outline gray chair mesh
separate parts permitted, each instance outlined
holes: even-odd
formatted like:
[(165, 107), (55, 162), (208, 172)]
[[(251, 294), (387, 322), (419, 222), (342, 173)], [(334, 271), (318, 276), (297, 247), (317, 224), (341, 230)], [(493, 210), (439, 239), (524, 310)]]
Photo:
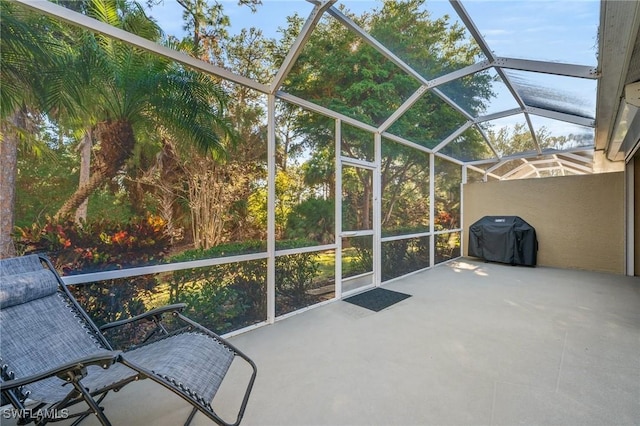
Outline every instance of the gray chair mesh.
[[(235, 354), (213, 338), (193, 331), (169, 337), (127, 352), (123, 354), (124, 361), (131, 364), (151, 371), (155, 374), (175, 384), (188, 394), (195, 397), (210, 409), (209, 404), (212, 400), (231, 364)], [(203, 371), (200, 366), (207, 366), (207, 370)]]
[[(107, 352), (110, 350), (103, 346), (88, 329), (83, 321), (66, 302), (64, 295), (55, 290), (59, 287), (54, 274), (43, 267), (36, 255), (25, 258), (14, 258), (1, 261), (2, 277), (0, 284), (0, 292), (3, 300), (17, 301), (16, 293), (20, 295), (22, 303), (14, 304), (0, 310), (0, 322), (2, 326), (0, 353), (1, 362), (8, 365), (10, 371), (14, 372), (16, 378), (37, 374), (78, 359)], [(62, 380), (54, 377), (25, 386), (25, 390), (30, 391), (30, 398), (39, 401), (51, 403), (60, 400), (73, 389)], [(21, 290), (17, 285), (26, 282), (40, 282), (41, 289), (33, 288), (28, 291)], [(41, 288), (50, 288), (53, 281), (56, 285), (53, 294)]]
[[(36, 256), (0, 260), (0, 298), (6, 306), (0, 310), (0, 322), (2, 329), (0, 352), (1, 363), (8, 365), (18, 378), (40, 373), (84, 357), (104, 353), (110, 350), (101, 343), (90, 330), (84, 320), (67, 302), (64, 293), (57, 291), (58, 283), (54, 273), (44, 268)], [(188, 332), (168, 337), (122, 354), (122, 358), (133, 367), (148, 371), (173, 384), (211, 410), (210, 404), (234, 358), (235, 354), (215, 338), (196, 332)], [(97, 366), (88, 366), (88, 374), (81, 383), (93, 393), (136, 376), (138, 372), (118, 363), (105, 370)], [(52, 403), (59, 401), (71, 391), (72, 387), (59, 378), (54, 377), (25, 386), (30, 398), (37, 401)]]

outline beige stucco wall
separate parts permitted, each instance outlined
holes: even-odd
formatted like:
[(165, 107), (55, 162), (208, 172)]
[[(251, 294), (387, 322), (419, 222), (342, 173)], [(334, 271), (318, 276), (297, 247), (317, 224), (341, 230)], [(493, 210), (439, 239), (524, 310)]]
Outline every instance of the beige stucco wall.
[(633, 199), (634, 207), (634, 259), (634, 275), (640, 276), (640, 153), (637, 153), (632, 161), (634, 161), (634, 201)]
[(521, 217), (535, 228), (539, 244), (538, 265), (609, 272), (624, 274), (625, 260), (624, 231), (624, 173), (605, 173), (591, 175), (559, 177), (468, 184), (464, 185), (464, 207), (465, 255), (467, 255), (468, 227), (483, 216), (504, 215), (515, 215)]

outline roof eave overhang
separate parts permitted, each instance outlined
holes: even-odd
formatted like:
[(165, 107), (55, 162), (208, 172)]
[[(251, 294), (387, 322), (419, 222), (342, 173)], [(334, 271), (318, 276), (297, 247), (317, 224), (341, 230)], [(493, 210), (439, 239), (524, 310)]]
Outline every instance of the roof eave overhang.
[(612, 141), (618, 115), (623, 104), (624, 90), (629, 72), (635, 45), (638, 43), (638, 34), (640, 26), (640, 2), (632, 1), (620, 1), (602, 0), (601, 5), (599, 35), (598, 66), (600, 77), (597, 94), (595, 149), (604, 152), (609, 160), (621, 160), (620, 145), (611, 143)]

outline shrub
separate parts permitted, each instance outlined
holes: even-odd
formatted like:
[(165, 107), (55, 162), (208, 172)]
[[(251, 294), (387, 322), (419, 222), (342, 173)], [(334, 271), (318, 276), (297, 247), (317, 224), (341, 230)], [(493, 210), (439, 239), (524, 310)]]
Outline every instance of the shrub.
[[(28, 228), (19, 228), (18, 249), (21, 254), (44, 253), (50, 258), (55, 267), (65, 275), (117, 269), (144, 265), (160, 262), (168, 251), (169, 239), (164, 232), (165, 225), (161, 218), (150, 216), (145, 218), (135, 218), (126, 223), (120, 223), (103, 220), (85, 223), (79, 225), (71, 221), (54, 222), (49, 220), (42, 226), (35, 224)], [(130, 278), (107, 280), (89, 284), (68, 286), (76, 298), (98, 326), (110, 322), (142, 313), (147, 309), (147, 302), (156, 292), (157, 283), (153, 276), (138, 276)]]
[[(174, 271), (169, 280), (170, 303), (183, 302), (188, 304), (187, 313), (192, 319), (217, 332), (221, 333), (257, 322), (266, 320), (266, 260), (256, 260)], [(170, 262), (180, 262), (210, 258), (215, 258), (266, 251), (265, 241), (248, 241), (239, 243), (226, 243), (207, 249), (189, 250), (170, 258)]]
[[(190, 317), (220, 333), (261, 321), (266, 320), (266, 259), (260, 259), (199, 268), (174, 271), (169, 281), (170, 303), (183, 302), (188, 304), (187, 312)], [(311, 301), (306, 293), (319, 269), (318, 263), (313, 261), (315, 254), (301, 253), (276, 258), (276, 290), (286, 306), (295, 308), (304, 306)], [(191, 250), (170, 258), (172, 262), (210, 258), (256, 252), (265, 245), (263, 241), (250, 241), (241, 243), (222, 244), (207, 250)], [(314, 244), (308, 240), (289, 240), (278, 243), (281, 249), (297, 248)]]
[(457, 232), (451, 232), (453, 233), (442, 234), (438, 235), (436, 240), (435, 249), (435, 262), (438, 263), (460, 256), (460, 234)]
[(429, 237), (422, 237), (420, 238), (414, 238), (389, 241), (382, 244), (382, 277), (383, 281), (403, 275), (429, 266)]
[(104, 220), (83, 223), (79, 225), (70, 220), (59, 222), (48, 220), (44, 225), (34, 224), (30, 227), (18, 228), (17, 248), (20, 253), (46, 253), (59, 271), (66, 275), (117, 269), (124, 267), (140, 266), (160, 262), (168, 251), (170, 240), (165, 231), (165, 223), (161, 218), (154, 216), (143, 218), (134, 218), (125, 223), (121, 223)]
[(278, 314), (289, 312), (309, 305), (318, 301), (318, 297), (312, 296), (307, 292), (313, 286), (313, 279), (319, 274), (319, 263), (315, 260), (317, 256), (315, 253), (299, 253), (276, 258), (276, 291), (278, 298), (277, 306)]
[(356, 237), (350, 239), (350, 243), (356, 252), (356, 256), (350, 261), (351, 274), (355, 275), (358, 274), (368, 272), (373, 270), (373, 245), (372, 238), (365, 237), (363, 238)]

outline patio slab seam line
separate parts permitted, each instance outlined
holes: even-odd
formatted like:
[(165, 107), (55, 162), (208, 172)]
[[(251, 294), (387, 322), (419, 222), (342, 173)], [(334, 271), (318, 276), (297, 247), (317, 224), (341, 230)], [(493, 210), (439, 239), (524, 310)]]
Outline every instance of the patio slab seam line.
[(568, 329), (565, 333), (562, 352), (560, 361), (558, 369), (556, 385), (555, 393), (559, 392), (561, 376), (566, 349), (568, 337)]

